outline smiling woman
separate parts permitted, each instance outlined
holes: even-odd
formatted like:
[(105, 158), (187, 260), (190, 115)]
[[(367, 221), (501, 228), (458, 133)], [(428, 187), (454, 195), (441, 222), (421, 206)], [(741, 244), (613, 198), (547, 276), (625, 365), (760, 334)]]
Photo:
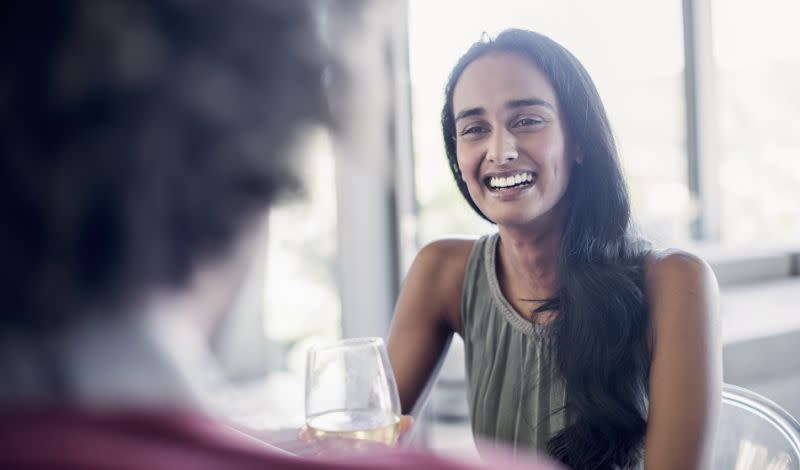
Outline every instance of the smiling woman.
[(477, 214), (497, 226), (499, 232), (476, 240), (446, 239), (424, 246), (411, 266), (398, 301), (388, 344), (404, 411), (412, 409), (453, 332), (464, 338), (470, 412), (474, 435), (500, 443), (547, 452), (574, 468), (705, 468), (710, 458), (710, 444), (720, 396), (720, 355), (716, 329), (716, 280), (706, 264), (688, 253), (655, 250), (631, 228), (629, 196), (608, 119), (596, 88), (585, 69), (569, 51), (543, 35), (523, 30), (507, 30), (494, 39), (476, 42), (457, 63), (446, 85), (442, 129), (447, 155), (458, 189)]
[(554, 90), (544, 76), (531, 62), (511, 53), (498, 52), (484, 55), (468, 65), (464, 70), (457, 86), (453, 91), (452, 106), (457, 112), (455, 122), (458, 167), (470, 196), (482, 213), (498, 224), (521, 225), (538, 218), (540, 223), (550, 224), (555, 213), (542, 217), (555, 209), (566, 188), (572, 163), (565, 153), (565, 140)]

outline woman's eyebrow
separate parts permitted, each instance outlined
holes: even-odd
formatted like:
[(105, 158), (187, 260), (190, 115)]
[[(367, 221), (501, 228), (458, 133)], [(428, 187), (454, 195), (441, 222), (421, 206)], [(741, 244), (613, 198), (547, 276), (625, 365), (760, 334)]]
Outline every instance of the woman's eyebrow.
[(469, 108), (461, 111), (457, 114), (455, 118), (455, 122), (461, 119), (474, 116), (480, 116), (486, 114), (486, 110), (481, 107), (477, 107), (473, 108)]
[(511, 100), (506, 103), (506, 108), (512, 109), (517, 108), (531, 106), (543, 106), (548, 108), (553, 111), (555, 111), (555, 107), (550, 103), (544, 100), (537, 98), (526, 98), (520, 99)]
[[(543, 106), (552, 110), (555, 111), (555, 107), (550, 103), (542, 99), (536, 98), (525, 98), (521, 99), (516, 99), (506, 102), (505, 107), (509, 109), (513, 109), (530, 106)], [(486, 115), (486, 110), (482, 107), (473, 107), (475, 108), (470, 108), (460, 111), (455, 117), (455, 122), (468, 117)]]

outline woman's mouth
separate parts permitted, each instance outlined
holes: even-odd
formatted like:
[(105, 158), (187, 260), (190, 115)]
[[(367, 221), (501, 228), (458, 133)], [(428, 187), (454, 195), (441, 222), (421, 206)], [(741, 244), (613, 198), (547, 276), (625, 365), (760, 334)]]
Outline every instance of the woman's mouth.
[(484, 178), (484, 184), (492, 191), (500, 191), (527, 187), (535, 184), (537, 178), (537, 174), (529, 171), (521, 171), (515, 173), (505, 174), (502, 176), (488, 176)]

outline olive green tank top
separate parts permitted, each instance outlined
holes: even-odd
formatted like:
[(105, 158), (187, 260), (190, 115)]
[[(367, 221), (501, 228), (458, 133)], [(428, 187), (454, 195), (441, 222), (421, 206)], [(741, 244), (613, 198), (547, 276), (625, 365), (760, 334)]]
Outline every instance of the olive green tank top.
[(496, 257), (499, 235), (495, 233), (483, 237), (476, 241), (469, 258), (465, 275), (461, 302), (468, 396), (473, 436), (514, 448), (546, 452), (547, 441), (564, 427), (568, 416), (564, 410), (565, 392), (563, 381), (556, 372), (550, 351), (549, 326), (532, 323), (516, 312), (501, 291), (497, 276)]
[[(563, 379), (557, 371), (551, 349), (552, 329), (546, 325), (534, 324), (520, 315), (502, 294), (497, 275), (497, 248), (500, 234), (495, 233), (481, 238), (475, 242), (466, 267), (461, 302), (468, 400), (473, 436), (482, 440), (482, 446), (495, 443), (514, 450), (547, 452), (546, 446), (549, 439), (563, 429), (570, 420), (569, 411), (565, 409), (565, 388)], [(641, 460), (631, 468), (641, 470), (644, 464)]]

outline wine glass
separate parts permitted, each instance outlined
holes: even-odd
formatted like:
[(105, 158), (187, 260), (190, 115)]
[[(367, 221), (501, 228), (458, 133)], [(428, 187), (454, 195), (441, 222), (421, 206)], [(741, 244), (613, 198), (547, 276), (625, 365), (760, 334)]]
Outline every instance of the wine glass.
[(307, 356), (305, 402), (306, 426), (310, 437), (317, 440), (342, 439), (353, 441), (375, 442), (389, 446), (396, 445), (399, 436), (400, 404), (396, 383), (383, 340), (379, 338), (353, 338), (310, 349)]

